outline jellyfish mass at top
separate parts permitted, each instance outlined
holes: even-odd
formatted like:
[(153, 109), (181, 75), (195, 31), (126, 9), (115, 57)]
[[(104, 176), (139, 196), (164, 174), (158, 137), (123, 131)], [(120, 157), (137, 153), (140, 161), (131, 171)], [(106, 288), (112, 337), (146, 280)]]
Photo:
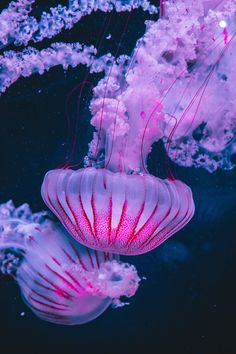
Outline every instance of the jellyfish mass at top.
[(145, 253), (155, 248), (187, 224), (194, 214), (194, 202), (190, 187), (178, 180), (171, 173), (166, 180), (148, 174), (146, 161), (153, 143), (162, 140), (169, 156), (177, 165), (201, 167), (211, 172), (219, 168), (233, 169), (236, 149), (235, 140), (235, 62), (235, 27), (236, 1), (180, 0), (161, 1), (162, 16), (156, 21), (147, 21), (145, 34), (137, 43), (131, 56), (123, 55), (115, 58), (109, 53), (99, 58), (95, 47), (81, 44), (54, 43), (50, 48), (39, 50), (27, 46), (29, 42), (38, 42), (56, 35), (64, 28), (69, 30), (84, 16), (94, 11), (130, 11), (138, 7), (151, 13), (157, 12), (157, 8), (146, 1), (100, 1), (88, 2), (70, 1), (68, 8), (59, 5), (48, 14), (44, 13), (40, 21), (29, 15), (34, 0), (23, 0), (14, 2), (0, 14), (1, 22), (1, 44), (5, 47), (9, 42), (27, 47), (21, 52), (5, 51), (1, 57), (0, 90), (4, 91), (21, 76), (28, 76), (36, 72), (40, 74), (56, 65), (62, 65), (65, 70), (70, 65), (74, 67), (79, 64), (88, 65), (90, 72), (104, 72), (104, 76), (93, 90), (93, 97), (90, 103), (91, 119), (95, 132), (84, 161), (84, 168), (77, 170), (66, 168), (48, 171), (42, 185), (42, 197), (47, 205), (74, 238), (85, 246), (101, 251), (129, 255)]

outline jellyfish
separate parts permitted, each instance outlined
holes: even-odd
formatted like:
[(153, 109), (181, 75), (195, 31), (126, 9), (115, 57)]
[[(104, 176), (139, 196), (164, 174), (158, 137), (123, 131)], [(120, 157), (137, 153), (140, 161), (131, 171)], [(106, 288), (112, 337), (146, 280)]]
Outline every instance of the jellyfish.
[(94, 95), (90, 105), (92, 117), (91, 122), (96, 130), (85, 161), (85, 167), (76, 171), (66, 168), (49, 171), (45, 176), (42, 186), (42, 196), (46, 204), (60, 220), (74, 238), (84, 245), (99, 250), (128, 255), (137, 255), (151, 251), (187, 224), (194, 214), (194, 202), (190, 188), (171, 174), (165, 179), (149, 175), (146, 162), (153, 143), (162, 139), (165, 144), (167, 153), (172, 160), (183, 166), (194, 165), (207, 168), (211, 172), (220, 166), (227, 169), (233, 166), (230, 159), (235, 150), (234, 138), (235, 127), (235, 66), (232, 60), (235, 49), (235, 2), (205, 1), (194, 4), (192, 11), (189, 6), (194, 2), (187, 0), (179, 2), (169, 1), (164, 2), (164, 16), (159, 21), (147, 24), (147, 31), (129, 59), (125, 58), (116, 64), (94, 89)]
[(125, 303), (121, 302), (120, 297), (125, 296), (130, 297), (134, 295), (138, 287), (140, 279), (134, 266), (119, 262), (119, 256), (93, 250), (83, 246), (72, 239), (61, 225), (54, 222), (46, 212), (32, 213), (27, 203), (16, 208), (11, 200), (0, 205), (0, 272), (13, 276), (20, 288), (23, 299), (27, 305), (40, 319), (58, 324), (75, 325), (86, 323), (100, 316), (111, 304), (115, 307), (122, 307)]
[[(42, 186), (42, 196), (46, 204), (59, 219), (70, 234), (83, 245), (99, 251), (128, 255), (136, 255), (149, 252), (185, 226), (194, 215), (194, 203), (191, 189), (174, 174), (169, 158), (178, 166), (203, 168), (210, 172), (220, 169), (231, 170), (235, 164), (235, 116), (236, 112), (235, 99), (235, 26), (236, 0), (203, 0), (161, 1), (161, 17), (147, 20), (145, 33), (137, 42), (131, 55), (114, 55), (107, 53), (100, 57), (95, 47), (76, 43), (52, 43), (50, 47), (40, 50), (28, 46), (29, 41), (36, 43), (46, 38), (52, 38), (64, 28), (70, 29), (83, 16), (91, 13), (91, 7), (104, 12), (115, 11), (131, 11), (138, 6), (150, 14), (156, 14), (158, 9), (145, 0), (122, 2), (107, 1), (85, 2), (81, 4), (75, 0), (66, 7), (53, 8), (50, 14), (46, 14), (38, 21), (20, 8), (11, 7), (0, 15), (4, 19), (10, 15), (9, 25), (3, 28), (3, 45), (10, 40), (25, 47), (22, 51), (5, 51), (1, 57), (0, 90), (4, 91), (21, 76), (28, 76), (36, 72), (42, 74), (55, 65), (62, 65), (65, 71), (69, 66), (86, 65), (91, 73), (103, 72), (104, 76), (93, 89), (93, 96), (90, 103), (91, 123), (95, 131), (84, 161), (84, 167), (77, 170), (69, 168), (70, 164), (67, 160), (64, 167), (51, 170), (46, 174)], [(148, 172), (147, 160), (155, 142), (163, 142), (167, 157), (165, 180), (157, 172), (155, 177)]]
[(117, 254), (136, 255), (148, 252), (159, 245), (185, 225), (192, 218), (194, 211), (194, 204), (190, 188), (180, 181), (168, 179), (164, 180), (142, 172), (128, 174), (124, 171), (111, 170), (107, 168), (99, 168), (89, 167), (75, 171), (68, 169), (61, 169), (48, 172), (44, 179), (42, 187), (42, 196), (48, 207), (52, 210), (74, 238), (81, 243), (94, 249), (113, 252)]

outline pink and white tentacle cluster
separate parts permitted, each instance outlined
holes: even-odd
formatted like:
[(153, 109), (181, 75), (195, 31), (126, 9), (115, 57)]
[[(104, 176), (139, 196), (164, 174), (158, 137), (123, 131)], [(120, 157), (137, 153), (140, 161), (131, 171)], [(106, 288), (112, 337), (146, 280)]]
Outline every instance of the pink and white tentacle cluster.
[[(42, 14), (39, 20), (30, 15), (32, 8), (38, 3), (34, 0), (18, 0), (10, 3), (8, 8), (0, 13), (0, 47), (3, 51), (0, 57), (0, 94), (21, 77), (26, 77), (36, 73), (42, 74), (56, 65), (62, 65), (65, 70), (70, 66), (85, 65), (93, 72), (105, 71), (105, 76), (94, 89), (94, 97), (91, 103), (92, 123), (97, 131), (90, 145), (88, 156), (85, 160), (86, 165), (93, 164), (99, 150), (103, 151), (102, 134), (106, 135), (108, 146), (112, 143), (114, 155), (108, 152), (108, 161), (112, 166), (114, 157), (119, 151), (118, 146), (124, 139), (123, 146), (130, 148), (133, 135), (137, 136), (137, 147), (133, 146), (133, 154), (127, 163), (136, 172), (141, 167), (134, 160), (140, 147), (141, 136), (146, 143), (141, 142), (143, 164), (154, 140), (162, 139), (166, 145), (170, 157), (179, 165), (187, 166), (202, 167), (212, 172), (219, 168), (233, 169), (236, 151), (235, 136), (235, 120), (236, 110), (235, 89), (235, 62), (236, 0), (184, 0), (180, 1), (172, 0), (163, 1), (164, 8), (163, 17), (157, 21), (146, 21), (146, 33), (137, 43), (131, 57), (113, 58), (110, 52), (98, 58), (96, 48), (82, 43), (52, 43), (50, 47), (39, 50), (35, 48), (33, 44), (55, 36), (63, 30), (70, 30), (83, 17), (96, 11), (109, 12), (113, 10), (119, 12), (140, 8), (152, 14), (158, 10), (146, 0), (117, 1), (113, 0), (70, 0), (68, 7), (59, 5)], [(111, 116), (109, 99), (113, 100), (113, 121), (103, 125), (102, 121)], [(24, 50), (4, 50), (8, 44), (25, 46)], [(101, 134), (101, 126), (106, 126), (108, 130)], [(123, 114), (118, 117), (121, 108)], [(151, 135), (155, 129), (155, 138)]]
[(78, 43), (61, 43), (55, 42), (48, 48), (42, 50), (38, 50), (32, 46), (28, 46), (28, 44), (40, 42), (47, 38), (52, 38), (58, 34), (64, 29), (69, 30), (85, 16), (97, 11), (110, 12), (113, 10), (117, 12), (130, 11), (137, 8), (141, 8), (145, 11), (152, 13), (157, 11), (156, 7), (152, 5), (146, 0), (131, 0), (127, 2), (120, 0), (73, 0), (69, 1), (68, 7), (60, 5), (50, 9), (50, 12), (43, 12), (39, 21), (34, 17), (29, 15), (36, 0), (17, 0), (11, 2), (8, 8), (4, 10), (0, 13), (0, 49), (10, 44), (26, 47), (22, 51), (12, 50), (3, 52), (0, 56), (0, 93), (5, 92), (7, 88), (21, 77), (26, 77), (36, 73), (43, 74), (44, 72), (57, 65), (62, 65), (65, 70), (70, 66), (74, 67), (81, 64), (91, 67), (92, 72), (103, 71), (106, 67), (107, 58), (111, 61), (111, 54), (96, 59), (96, 48)]
[[(187, 0), (178, 1), (169, 0), (163, 2), (165, 8), (164, 17), (156, 21), (146, 21), (146, 33), (138, 42), (129, 61), (127, 62), (125, 75), (120, 74), (124, 71), (123, 63), (116, 65), (105, 76), (94, 89), (94, 96), (90, 106), (93, 116), (91, 122), (97, 130), (91, 143), (88, 156), (92, 165), (95, 160), (98, 148), (97, 140), (102, 140), (104, 133), (107, 146), (113, 145), (114, 155), (118, 146), (129, 146), (129, 151), (125, 151), (125, 159), (128, 153), (129, 164), (136, 172), (140, 166), (137, 159), (130, 151), (140, 150), (140, 136), (143, 136), (142, 153), (144, 163), (154, 141), (162, 139), (166, 146), (168, 155), (178, 164), (188, 167), (202, 167), (212, 172), (219, 168), (226, 169), (231, 169), (235, 166), (236, 140), (236, 98), (235, 94), (236, 76), (236, 65), (234, 60), (236, 53), (236, 0), (202, 1)], [(116, 135), (109, 133), (114, 130), (120, 133)], [(112, 155), (109, 151), (108, 156), (112, 164)], [(111, 116), (111, 99), (113, 110), (113, 120)], [(105, 132), (101, 131), (107, 124), (109, 125)], [(151, 136), (156, 128), (155, 137)], [(132, 137), (134, 131), (136, 139)]]

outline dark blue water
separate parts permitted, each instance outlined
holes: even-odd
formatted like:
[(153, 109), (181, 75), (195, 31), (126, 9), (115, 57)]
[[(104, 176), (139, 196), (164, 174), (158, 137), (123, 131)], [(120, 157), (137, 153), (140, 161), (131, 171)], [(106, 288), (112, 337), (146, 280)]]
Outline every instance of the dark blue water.
[[(130, 305), (120, 309), (109, 309), (95, 321), (81, 326), (70, 327), (54, 325), (40, 320), (24, 305), (15, 281), (4, 277), (0, 277), (0, 352), (5, 354), (26, 353), (60, 354), (83, 353), (110, 354), (114, 353), (203, 354), (235, 354), (235, 312), (236, 220), (235, 196), (236, 188), (236, 170), (230, 172), (218, 171), (212, 174), (200, 169), (186, 169), (176, 167), (177, 176), (192, 187), (196, 206), (196, 215), (187, 226), (157, 249), (145, 255), (123, 259), (135, 264), (141, 276), (145, 276), (135, 297), (131, 299)], [(82, 102), (78, 108), (79, 84), (86, 73), (86, 68), (69, 69), (66, 73), (60, 68), (55, 68), (44, 75), (19, 80), (0, 99), (1, 128), (0, 133), (1, 166), (0, 183), (0, 204), (12, 198), (16, 206), (27, 201), (35, 212), (45, 208), (40, 195), (40, 189), (43, 177), (46, 172), (64, 162), (71, 149), (72, 138), (68, 135), (67, 124), (67, 117), (74, 128), (77, 118), (79, 122), (76, 150), (72, 163), (82, 163), (92, 132), (89, 122), (88, 102), (91, 95), (89, 89), (84, 92)], [(137, 38), (143, 34), (143, 12), (136, 11), (130, 18), (128, 14), (114, 15), (104, 31), (104, 39), (110, 32), (113, 36), (111, 41), (102, 40), (101, 53), (110, 50), (114, 53), (130, 53)], [(72, 42), (79, 40), (88, 43), (96, 43), (100, 27), (105, 21), (109, 22), (109, 15), (97, 14), (84, 20), (71, 31), (58, 36), (55, 40)], [(152, 171), (156, 171), (158, 148), (150, 158), (149, 166)], [(120, 42), (125, 21), (129, 22), (128, 30)], [(89, 80), (95, 84), (100, 77), (90, 75)], [(37, 48), (46, 47), (51, 41), (46, 41)], [(36, 16), (42, 8), (38, 7), (34, 9)], [(51, 6), (57, 2), (50, 1)]]

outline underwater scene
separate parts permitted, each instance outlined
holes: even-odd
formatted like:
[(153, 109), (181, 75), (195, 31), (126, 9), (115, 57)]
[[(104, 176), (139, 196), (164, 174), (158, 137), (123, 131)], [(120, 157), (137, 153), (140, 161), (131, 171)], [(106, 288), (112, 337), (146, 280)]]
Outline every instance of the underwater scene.
[(0, 200), (0, 352), (4, 354), (28, 353), (61, 354), (83, 353), (90, 354), (134, 353), (163, 354), (235, 354), (236, 237), (236, 25), (236, 0), (30, 0), (0, 1), (0, 112), (1, 116), (0, 143), (2, 154)]

